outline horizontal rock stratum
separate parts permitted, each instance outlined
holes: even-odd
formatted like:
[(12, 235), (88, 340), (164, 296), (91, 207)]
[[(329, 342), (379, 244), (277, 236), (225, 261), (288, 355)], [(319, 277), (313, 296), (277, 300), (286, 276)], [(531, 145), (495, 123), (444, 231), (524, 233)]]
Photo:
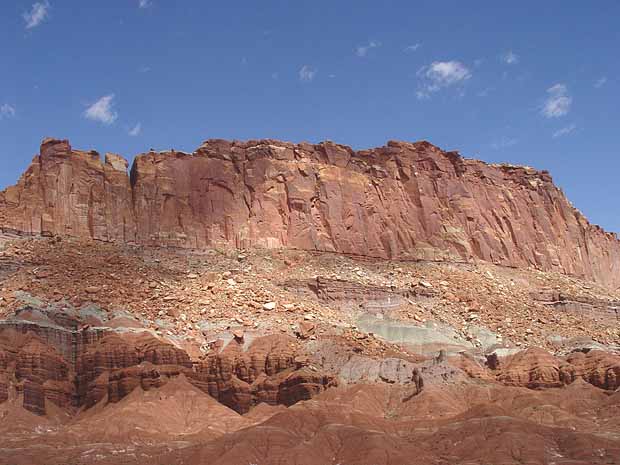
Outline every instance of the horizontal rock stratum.
[(594, 280), (615, 288), (620, 286), (620, 243), (615, 235), (589, 223), (569, 202), (547, 172), (509, 165), (492, 165), (462, 157), (456, 152), (445, 152), (427, 142), (388, 142), (385, 147), (359, 151), (332, 142), (295, 144), (271, 140), (238, 141), (208, 140), (192, 154), (173, 151), (138, 154), (128, 176), (128, 162), (118, 155), (107, 154), (103, 162), (98, 152), (73, 150), (67, 140), (44, 139), (39, 153), (17, 183), (0, 194), (0, 225), (5, 232), (38, 235), (63, 235), (124, 243), (191, 248), (224, 247), (287, 247), (381, 258), (467, 261), (482, 260), (502, 265), (553, 270)]

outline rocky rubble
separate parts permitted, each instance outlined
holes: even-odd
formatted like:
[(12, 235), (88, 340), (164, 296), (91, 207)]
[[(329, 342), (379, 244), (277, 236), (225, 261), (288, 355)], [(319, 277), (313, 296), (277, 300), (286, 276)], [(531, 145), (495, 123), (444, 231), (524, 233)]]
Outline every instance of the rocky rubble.
[[(191, 251), (114, 244), (54, 236), (50, 238), (0, 239), (0, 462), (15, 465), (49, 464), (176, 463), (295, 463), (313, 465), (328, 463), (393, 464), (477, 462), (549, 464), (549, 454), (559, 454), (577, 465), (610, 464), (619, 456), (620, 332), (612, 308), (620, 297), (605, 287), (557, 273), (507, 268), (488, 264), (436, 263), (374, 260), (295, 250)], [(387, 326), (412, 329), (413, 337), (396, 340), (378, 330)], [(572, 307), (554, 304), (571, 301)]]
[[(560, 354), (569, 341), (591, 341), (580, 346), (619, 344), (616, 321), (591, 312), (578, 315), (539, 302), (549, 288), (574, 296), (575, 301), (612, 302), (618, 297), (602, 288), (559, 275), (537, 272), (522, 272), (490, 266), (363, 262), (333, 255), (319, 256), (298, 252), (211, 254), (181, 254), (146, 248), (120, 248), (115, 245), (55, 239), (5, 242), (2, 257), (21, 266), (12, 269), (2, 284), (4, 369), (18, 359), (16, 375), (30, 411), (45, 412), (45, 399), (69, 409), (95, 405), (103, 399), (116, 402), (139, 386), (146, 390), (164, 385), (167, 379), (184, 374), (190, 382), (236, 411), (245, 412), (260, 402), (289, 405), (339, 383), (364, 380), (406, 382), (414, 365), (403, 365), (402, 372), (389, 367), (389, 360), (421, 363), (444, 346), (482, 356), (496, 352), (501, 357), (528, 346), (544, 346)], [(617, 362), (595, 354), (604, 352), (589, 349), (582, 361), (577, 351), (560, 360), (545, 351), (520, 353), (502, 362), (498, 371), (489, 374), (480, 364), (459, 361), (456, 366), (472, 376), (530, 388), (560, 386), (581, 378), (603, 389), (616, 389)], [(361, 316), (406, 324), (428, 332), (427, 350), (418, 344), (397, 344), (358, 327)], [(478, 342), (487, 327), (494, 332), (493, 344)], [(452, 329), (448, 341), (434, 329), (440, 324)], [(566, 343), (558, 345), (557, 337), (563, 334)]]
[[(554, 273), (517, 270), (481, 264), (477, 265), (365, 261), (329, 254), (316, 255), (298, 251), (260, 251), (224, 254), (217, 252), (194, 254), (139, 247), (119, 247), (109, 244), (69, 240), (43, 239), (7, 243), (0, 255), (6, 262), (17, 263), (0, 287), (0, 313), (14, 310), (24, 305), (19, 296), (25, 292), (57, 304), (67, 316), (69, 308), (85, 308), (86, 323), (97, 325), (98, 318), (107, 319), (106, 326), (131, 326), (137, 316), (159, 336), (182, 336), (197, 345), (207, 345), (222, 331), (228, 328), (245, 332), (275, 331), (295, 338), (302, 333), (307, 340), (329, 334), (341, 334), (364, 345), (379, 356), (391, 349), (376, 338), (359, 331), (358, 320), (364, 314), (423, 327), (433, 322), (453, 327), (459, 339), (481, 349), (494, 345), (521, 348), (537, 346), (559, 351), (591, 344), (619, 345), (620, 334), (615, 313), (596, 309), (609, 309), (620, 297), (603, 287)], [(597, 307), (559, 308), (539, 299), (548, 288), (583, 301), (596, 299)], [(488, 334), (483, 331), (492, 331), (494, 344), (487, 345)], [(274, 304), (273, 310), (265, 308), (266, 304)], [(104, 309), (97, 315), (96, 308)]]

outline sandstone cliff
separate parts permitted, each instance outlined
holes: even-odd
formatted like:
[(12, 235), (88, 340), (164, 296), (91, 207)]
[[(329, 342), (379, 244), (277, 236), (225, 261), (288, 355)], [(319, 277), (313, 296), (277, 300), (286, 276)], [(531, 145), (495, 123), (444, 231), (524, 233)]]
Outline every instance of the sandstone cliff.
[(104, 162), (98, 153), (73, 150), (68, 141), (47, 139), (18, 183), (0, 194), (0, 225), (3, 230), (24, 234), (67, 235), (109, 241), (190, 248), (221, 247), (287, 247), (383, 258), (468, 261), (479, 259), (503, 265), (554, 270), (591, 279), (613, 287), (620, 287), (620, 243), (615, 235), (589, 223), (569, 202), (546, 171), (506, 165), (491, 165), (461, 157), (457, 152), (445, 152), (426, 142), (390, 142), (384, 147), (359, 152), (330, 142), (293, 144), (270, 140), (235, 142), (208, 140), (192, 154), (170, 151), (137, 155), (128, 177), (126, 161), (118, 155), (106, 154)]

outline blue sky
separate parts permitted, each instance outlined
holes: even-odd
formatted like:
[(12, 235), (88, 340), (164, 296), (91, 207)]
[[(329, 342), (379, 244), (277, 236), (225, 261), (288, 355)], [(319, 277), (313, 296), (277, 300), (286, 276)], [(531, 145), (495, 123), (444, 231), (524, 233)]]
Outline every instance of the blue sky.
[(516, 2), (478, 1), (285, 1), (111, 0), (104, 2), (50, 0), (41, 2), (2, 0), (0, 7), (0, 150), (0, 188), (12, 184), (36, 154), (42, 137), (68, 138), (76, 148), (116, 152), (129, 158), (150, 148), (193, 151), (206, 138), (246, 139), (263, 138), (316, 142), (327, 139), (359, 148), (381, 146), (389, 139), (429, 141), (445, 149), (459, 149), (464, 156), (492, 162), (503, 161), (548, 169), (576, 206), (593, 222), (613, 231), (620, 231), (618, 192), (620, 109), (620, 1), (520, 1)]

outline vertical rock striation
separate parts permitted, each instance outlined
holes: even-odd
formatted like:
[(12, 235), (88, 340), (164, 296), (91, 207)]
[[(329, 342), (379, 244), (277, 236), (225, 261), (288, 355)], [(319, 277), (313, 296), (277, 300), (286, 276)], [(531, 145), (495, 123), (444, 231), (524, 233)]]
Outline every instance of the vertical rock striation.
[(73, 150), (67, 141), (45, 139), (39, 153), (17, 184), (0, 194), (0, 225), (4, 231), (26, 234), (60, 235), (137, 244), (191, 248), (222, 247), (287, 247), (381, 258), (472, 261), (482, 260), (508, 266), (553, 270), (586, 278), (614, 287), (620, 286), (620, 243), (616, 236), (590, 224), (553, 183), (548, 172), (508, 165), (494, 165), (463, 158), (456, 152), (445, 152), (427, 142), (390, 142), (384, 147), (361, 151), (329, 142), (292, 144), (271, 140), (236, 142), (208, 140), (192, 154), (173, 151), (137, 155), (128, 177), (126, 160), (108, 153), (103, 161), (98, 153)]

